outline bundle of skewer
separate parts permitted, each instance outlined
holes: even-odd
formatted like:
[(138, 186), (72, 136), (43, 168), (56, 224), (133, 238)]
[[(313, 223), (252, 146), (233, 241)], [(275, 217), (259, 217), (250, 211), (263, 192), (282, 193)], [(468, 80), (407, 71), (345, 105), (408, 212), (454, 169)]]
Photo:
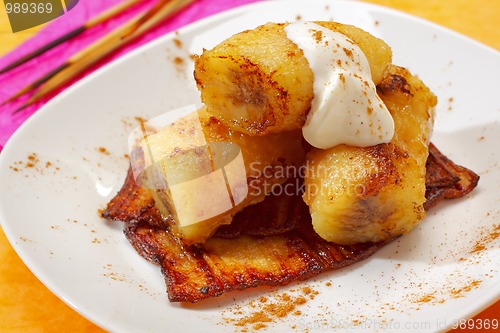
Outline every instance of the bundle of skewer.
[[(159, 0), (148, 10), (141, 13), (69, 58), (64, 63), (33, 82), (25, 86), (0, 105), (9, 103), (26, 94), (32, 93), (28, 100), (13, 112), (18, 112), (47, 96), (54, 91), (77, 77), (85, 70), (105, 57), (126, 45), (135, 39), (174, 15), (194, 1), (195, 0)], [(0, 75), (38, 56), (60, 44), (113, 17), (141, 1), (142, 0), (128, 0), (104, 12), (88, 21), (83, 25), (74, 29), (53, 41), (13, 62), (0, 70)]]

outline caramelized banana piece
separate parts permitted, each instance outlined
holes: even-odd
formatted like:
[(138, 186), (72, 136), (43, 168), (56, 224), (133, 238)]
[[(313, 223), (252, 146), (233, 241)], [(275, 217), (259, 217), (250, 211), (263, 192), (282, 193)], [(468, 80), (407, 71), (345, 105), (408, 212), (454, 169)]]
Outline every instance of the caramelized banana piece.
[(409, 231), (424, 217), (426, 160), (428, 156), (429, 137), (432, 130), (436, 98), (428, 88), (416, 77), (403, 68), (392, 66), (389, 73), (378, 86), (379, 95), (387, 106), (395, 121), (395, 134), (390, 143), (364, 148), (341, 145), (326, 150), (312, 149), (307, 155), (307, 171), (305, 181), (305, 191), (303, 198), (310, 209), (314, 229), (325, 240), (341, 244), (386, 240)]
[[(204, 243), (220, 226), (230, 224), (234, 215), (246, 207), (262, 201), (270, 193), (274, 186), (282, 184), (288, 180), (288, 175), (283, 172), (275, 172), (276, 169), (285, 170), (289, 167), (297, 167), (304, 163), (305, 152), (302, 146), (302, 135), (300, 131), (290, 131), (263, 136), (253, 137), (231, 130), (201, 108), (198, 114), (205, 141), (211, 146), (211, 155), (207, 154), (203, 147), (198, 147), (198, 151), (184, 150), (174, 143), (175, 139), (170, 136), (166, 138), (159, 136), (149, 138), (149, 148), (154, 150), (156, 146), (164, 146), (166, 141), (173, 147), (172, 153), (179, 157), (172, 162), (166, 161), (171, 174), (163, 177), (170, 181), (174, 178), (181, 178), (171, 183), (181, 183), (183, 187), (180, 191), (193, 199), (187, 202), (193, 206), (177, 205), (173, 187), (152, 191), (156, 204), (163, 216), (175, 222), (171, 228), (173, 233), (187, 244)], [(233, 163), (236, 159), (227, 159), (228, 164), (218, 166), (214, 155), (234, 154), (234, 144), (241, 155), (243, 164), (241, 168)], [(205, 177), (221, 171), (225, 173), (225, 180), (217, 177), (214, 181)], [(225, 150), (224, 146), (216, 151), (213, 143), (230, 143), (233, 147)], [(183, 127), (184, 123), (180, 122), (176, 130), (180, 133), (189, 133), (190, 127)], [(208, 163), (200, 163), (204, 158), (197, 158), (203, 154), (211, 157)], [(209, 215), (206, 209), (214, 209), (218, 215)], [(203, 213), (210, 218), (203, 219), (198, 217)], [(184, 225), (185, 220), (197, 222)], [(228, 206), (223, 204), (224, 200), (231, 201)], [(193, 180), (199, 180), (191, 186)], [(244, 167), (244, 175), (240, 174)], [(186, 137), (180, 136), (179, 141)]]
[[(251, 135), (261, 135), (289, 130), (299, 129), (303, 126), (314, 96), (313, 89), (313, 73), (301, 49), (288, 39), (284, 29), (287, 24), (268, 23), (255, 29), (242, 32), (232, 36), (211, 50), (205, 50), (202, 55), (196, 58), (194, 75), (204, 103), (210, 113), (232, 129)], [(368, 59), (373, 81), (378, 85), (391, 63), (392, 52), (389, 46), (383, 41), (356, 27), (332, 22), (316, 22), (321, 26), (344, 34), (358, 45)]]

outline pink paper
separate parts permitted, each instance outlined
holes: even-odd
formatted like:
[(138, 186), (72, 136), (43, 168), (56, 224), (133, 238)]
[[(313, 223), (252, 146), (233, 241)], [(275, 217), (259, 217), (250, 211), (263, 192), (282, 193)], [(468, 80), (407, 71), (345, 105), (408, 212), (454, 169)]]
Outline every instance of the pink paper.
[[(71, 56), (126, 21), (153, 6), (156, 1), (152, 0), (145, 0), (116, 17), (83, 33), (75, 38), (8, 72), (0, 75), (0, 103), (6, 100), (25, 85), (34, 81), (61, 64)], [(122, 0), (109, 0), (105, 1), (80, 1), (74, 9), (50, 23), (33, 38), (0, 59), (0, 69), (16, 59), (49, 42), (69, 31), (81, 25), (95, 15), (120, 2)], [(184, 10), (115, 53), (104, 59), (81, 75), (79, 79), (111, 61), (149, 41), (192, 22), (222, 11), (245, 4), (257, 1), (258, 0), (198, 0)], [(27, 95), (0, 107), (0, 151), (5, 143), (15, 130), (31, 115), (49, 100), (52, 96), (30, 106), (17, 113), (13, 114), (30, 96)], [(59, 89), (58, 93), (67, 87)]]

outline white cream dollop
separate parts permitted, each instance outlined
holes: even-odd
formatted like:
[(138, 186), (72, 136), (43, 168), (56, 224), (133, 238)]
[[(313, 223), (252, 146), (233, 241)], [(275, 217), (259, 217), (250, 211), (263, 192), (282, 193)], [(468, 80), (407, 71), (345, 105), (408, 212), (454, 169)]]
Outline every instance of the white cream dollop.
[(394, 135), (394, 120), (384, 103), (376, 93), (376, 87), (372, 79), (368, 60), (358, 45), (343, 34), (330, 30), (312, 22), (294, 22), (285, 27), (287, 37), (302, 50), (314, 75), (314, 98), (305, 124), (302, 129), (304, 138), (314, 147), (324, 149), (330, 148), (339, 144), (345, 144), (361, 147), (373, 146), (382, 143), (388, 143)]

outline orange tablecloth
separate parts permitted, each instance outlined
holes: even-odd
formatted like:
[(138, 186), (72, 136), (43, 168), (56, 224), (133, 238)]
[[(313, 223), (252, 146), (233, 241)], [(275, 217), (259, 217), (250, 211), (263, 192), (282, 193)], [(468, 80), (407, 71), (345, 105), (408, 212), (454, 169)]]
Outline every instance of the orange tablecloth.
[[(49, 332), (56, 331), (87, 332), (102, 332), (102, 330), (78, 314), (54, 295), (43, 285), (39, 282), (18, 257), (8, 242), (2, 230), (0, 230), (0, 332)], [(425, 18), (473, 38), (483, 43), (500, 50), (500, 2), (488, 0), (364, 0), (366, 1), (390, 7)], [(0, 56), (12, 49), (23, 41), (36, 33), (38, 29), (34, 28), (13, 34), (10, 29), (4, 7), (0, 5)], [(475, 318), (491, 319), (500, 317), (500, 301), (481, 312)]]

